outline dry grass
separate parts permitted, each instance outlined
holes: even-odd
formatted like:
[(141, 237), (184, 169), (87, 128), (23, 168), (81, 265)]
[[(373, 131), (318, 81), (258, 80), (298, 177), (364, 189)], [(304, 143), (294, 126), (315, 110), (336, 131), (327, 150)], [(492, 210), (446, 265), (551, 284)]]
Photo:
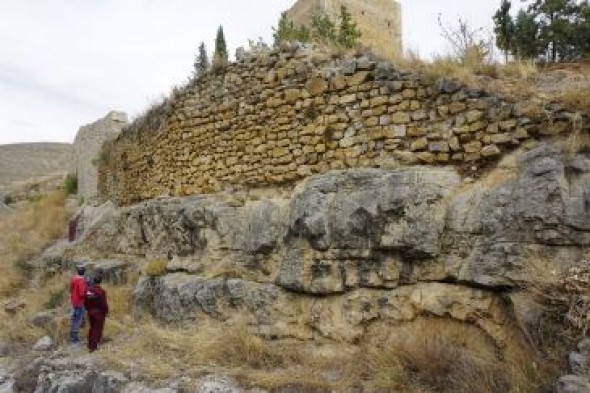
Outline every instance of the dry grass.
[[(139, 370), (155, 377), (170, 377), (189, 370), (198, 371), (209, 367), (266, 370), (285, 367), (301, 362), (302, 358), (295, 343), (291, 344), (283, 343), (276, 346), (249, 332), (245, 326), (223, 326), (219, 324), (202, 323), (189, 329), (185, 328), (164, 327), (149, 319), (144, 319), (139, 326), (130, 333), (114, 338), (112, 342), (103, 348), (102, 357), (122, 368)], [(114, 321), (125, 324), (130, 322)], [(106, 325), (113, 322), (111, 318)]]
[(571, 122), (572, 122), (572, 131), (569, 135), (565, 142), (564, 147), (564, 151), (567, 156), (571, 158), (575, 155), (579, 153), (590, 153), (590, 130), (586, 127), (584, 127), (583, 120), (579, 113), (574, 115), (574, 117)]
[[(69, 321), (69, 315), (67, 310), (68, 298), (67, 294), (69, 277), (66, 273), (61, 275), (55, 276), (37, 282), (33, 281), (28, 285), (30, 289), (23, 298), (25, 302), (24, 309), (13, 315), (9, 316), (5, 314), (0, 319), (0, 338), (19, 343), (30, 343), (44, 335), (49, 335), (58, 342), (61, 342), (63, 338), (67, 337), (67, 325)], [(59, 309), (59, 314), (63, 317), (58, 317), (55, 322), (42, 328), (33, 326), (28, 319), (39, 312), (48, 310), (50, 309)]]
[(587, 89), (583, 89), (569, 88), (561, 93), (559, 100), (561, 102), (568, 108), (573, 108), (580, 111), (582, 114), (590, 115), (590, 96)]
[[(500, 392), (536, 392), (539, 388), (538, 376), (528, 371), (534, 366), (528, 354), (517, 361), (510, 361), (487, 335), (477, 328), (468, 324), (443, 319), (423, 318), (402, 327), (395, 328), (378, 326), (369, 333), (375, 341), (368, 343), (361, 350), (361, 359), (360, 363), (364, 365), (361, 371), (375, 389), (414, 392), (479, 392), (483, 393)], [(378, 346), (377, 341), (383, 343)]]
[[(482, 87), (480, 80), (483, 76), (494, 79), (503, 79), (518, 80), (522, 81), (529, 77), (538, 73), (538, 69), (534, 62), (530, 61), (517, 61), (504, 64), (495, 62), (484, 61), (480, 56), (468, 56), (464, 59), (460, 59), (452, 56), (434, 56), (432, 60), (424, 60), (415, 52), (409, 51), (402, 57), (396, 59), (395, 63), (402, 68), (416, 70), (423, 73), (433, 80), (440, 78), (456, 79), (465, 84), (476, 87)], [(489, 88), (489, 82), (485, 81), (486, 87)]]
[(0, 254), (2, 258), (0, 262), (0, 298), (11, 296), (25, 284), (26, 276), (32, 270), (30, 260), (53, 241), (65, 233), (68, 216), (65, 206), (65, 194), (61, 191), (57, 191), (36, 201), (17, 208), (15, 213), (0, 219)]
[(377, 388), (398, 389), (422, 389), (449, 392), (507, 392), (507, 381), (502, 372), (501, 362), (497, 356), (493, 342), (475, 327), (456, 322), (434, 319), (421, 319), (401, 329), (397, 329), (396, 334), (387, 334), (382, 349), (373, 345), (366, 349), (368, 372), (373, 378)]

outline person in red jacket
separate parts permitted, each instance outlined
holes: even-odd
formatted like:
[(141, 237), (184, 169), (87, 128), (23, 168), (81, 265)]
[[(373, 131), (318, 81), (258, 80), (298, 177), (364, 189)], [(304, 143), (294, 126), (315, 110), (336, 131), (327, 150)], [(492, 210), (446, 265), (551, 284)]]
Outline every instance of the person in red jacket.
[(78, 335), (84, 316), (84, 300), (87, 287), (84, 275), (85, 271), (85, 267), (81, 265), (76, 266), (77, 275), (73, 276), (70, 282), (70, 299), (73, 310), (71, 320), (70, 342), (74, 344), (80, 343)]
[(93, 281), (93, 285), (89, 286), (86, 292), (85, 305), (90, 323), (90, 328), (88, 334), (88, 348), (91, 353), (96, 350), (100, 341), (101, 341), (106, 317), (109, 311), (106, 293), (100, 285), (102, 280), (100, 276), (96, 276)]

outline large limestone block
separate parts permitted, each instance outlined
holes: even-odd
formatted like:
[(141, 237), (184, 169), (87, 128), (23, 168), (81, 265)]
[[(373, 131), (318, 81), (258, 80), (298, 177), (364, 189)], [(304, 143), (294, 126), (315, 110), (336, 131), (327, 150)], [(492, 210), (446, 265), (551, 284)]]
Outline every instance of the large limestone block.
[[(340, 292), (349, 286), (355, 286), (358, 279), (348, 277), (350, 269), (357, 269), (361, 284), (378, 286), (387, 280), (387, 274), (395, 281), (399, 277), (391, 277), (391, 263), (396, 264), (405, 260), (435, 257), (440, 253), (446, 206), (445, 197), (459, 182), (459, 177), (453, 170), (409, 168), (395, 171), (363, 170), (335, 172), (312, 178), (302, 185), (292, 198), (289, 213), (287, 236), (284, 240), (286, 251), (276, 282), (290, 289), (318, 293)], [(371, 272), (382, 279), (372, 279)], [(391, 257), (398, 256), (397, 262), (392, 262)], [(324, 281), (324, 286), (316, 282)]]

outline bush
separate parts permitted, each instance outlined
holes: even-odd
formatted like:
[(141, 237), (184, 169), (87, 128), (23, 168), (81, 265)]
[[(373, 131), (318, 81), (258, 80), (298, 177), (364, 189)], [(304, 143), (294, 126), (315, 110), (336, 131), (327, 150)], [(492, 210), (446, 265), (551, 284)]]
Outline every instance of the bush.
[(54, 309), (59, 307), (63, 304), (67, 297), (67, 293), (66, 288), (62, 288), (55, 291), (51, 290), (49, 294), (49, 298), (45, 304), (45, 308), (50, 309)]
[(68, 174), (64, 182), (63, 188), (66, 195), (67, 196), (75, 194), (77, 194), (78, 190), (78, 180), (77, 176), (78, 175)]
[(166, 273), (167, 263), (169, 263), (165, 260), (157, 259), (150, 261), (145, 268), (145, 273), (150, 277), (158, 277), (163, 275)]

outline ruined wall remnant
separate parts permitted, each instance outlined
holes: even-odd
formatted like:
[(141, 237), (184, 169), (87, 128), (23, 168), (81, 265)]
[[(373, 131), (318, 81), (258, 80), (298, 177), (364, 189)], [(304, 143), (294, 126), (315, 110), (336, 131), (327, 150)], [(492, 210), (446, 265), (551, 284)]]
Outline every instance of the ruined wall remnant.
[(564, 133), (571, 128), (573, 114), (556, 106), (533, 108), (526, 102), (514, 103), (482, 91), (469, 88), (454, 81), (442, 79), (435, 81), (417, 73), (401, 71), (388, 62), (374, 60), (367, 56), (352, 58), (334, 58), (326, 52), (297, 44), (285, 44), (281, 48), (246, 54), (220, 74), (208, 74), (179, 91), (167, 102), (133, 124), (107, 147), (100, 169), (100, 190), (102, 195), (123, 205), (164, 195), (177, 196), (216, 192), (230, 187), (276, 187), (331, 170), (359, 167), (389, 168), (410, 164), (433, 164), (472, 168), (497, 159), (506, 152), (546, 136)]
[(98, 163), (100, 151), (104, 142), (117, 136), (127, 123), (127, 115), (123, 112), (111, 111), (105, 117), (90, 124), (80, 127), (75, 139), (74, 146), (74, 152), (76, 171), (78, 178), (78, 194), (86, 200), (89, 200), (97, 196), (98, 182)]
[(332, 17), (336, 17), (340, 14), (341, 6), (347, 7), (362, 34), (360, 41), (371, 48), (376, 54), (394, 60), (402, 54), (402, 14), (400, 2), (393, 0), (300, 0), (288, 11), (289, 18), (298, 24), (310, 25), (313, 17), (320, 14), (326, 14)]

